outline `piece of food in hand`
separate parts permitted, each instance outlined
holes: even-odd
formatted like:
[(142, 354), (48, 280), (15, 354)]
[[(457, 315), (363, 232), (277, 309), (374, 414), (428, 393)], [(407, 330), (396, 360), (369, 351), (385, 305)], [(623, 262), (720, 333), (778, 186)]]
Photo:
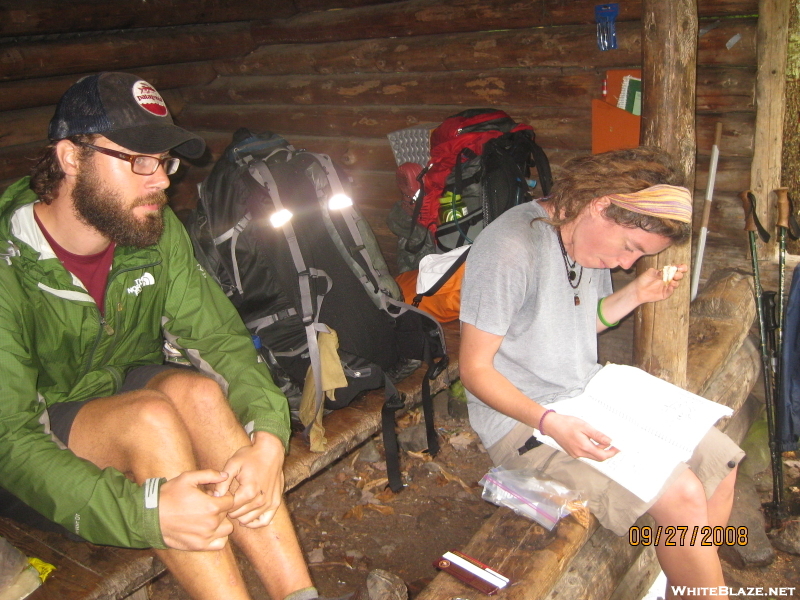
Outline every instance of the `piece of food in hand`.
[(662, 279), (664, 283), (668, 283), (672, 281), (674, 277), (678, 270), (678, 267), (674, 265), (665, 265), (662, 270)]

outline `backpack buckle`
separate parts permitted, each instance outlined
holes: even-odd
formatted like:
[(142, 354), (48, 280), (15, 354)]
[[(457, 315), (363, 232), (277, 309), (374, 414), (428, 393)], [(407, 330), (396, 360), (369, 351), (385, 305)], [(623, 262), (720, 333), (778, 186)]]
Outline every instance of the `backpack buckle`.
[(445, 370), (449, 363), (449, 357), (445, 354), (438, 362), (434, 363), (429, 375), (429, 380), (434, 380)]

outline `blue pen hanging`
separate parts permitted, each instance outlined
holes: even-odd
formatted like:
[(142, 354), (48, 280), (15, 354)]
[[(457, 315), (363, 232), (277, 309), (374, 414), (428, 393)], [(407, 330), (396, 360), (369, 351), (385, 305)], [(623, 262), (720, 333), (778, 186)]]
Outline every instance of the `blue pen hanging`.
[(616, 18), (619, 13), (619, 3), (613, 3), (609, 4), (595, 5), (595, 18), (597, 25), (597, 42), (600, 50), (604, 51), (617, 48), (616, 33)]

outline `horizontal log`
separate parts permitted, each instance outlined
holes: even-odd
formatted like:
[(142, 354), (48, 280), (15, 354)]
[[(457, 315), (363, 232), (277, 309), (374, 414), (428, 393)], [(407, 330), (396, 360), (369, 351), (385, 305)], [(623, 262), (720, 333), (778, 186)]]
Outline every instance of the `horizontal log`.
[(387, 38), (315, 44), (268, 44), (260, 47), (241, 61), (224, 61), (217, 66), (220, 74), (270, 75), (423, 72), (435, 71), (482, 70), (507, 67), (567, 66), (580, 67), (590, 64), (597, 68), (611, 68), (639, 63), (641, 59), (639, 23), (632, 22), (618, 24), (618, 48), (613, 52), (601, 52), (592, 40), (596, 30), (595, 24), (502, 31), (489, 31), (421, 36), (410, 38)]
[(739, 68), (698, 67), (697, 71), (696, 84), (696, 110), (706, 112), (742, 112), (755, 111), (755, 92), (756, 76), (755, 67)]
[[(389, 132), (424, 123), (438, 124), (447, 117), (463, 110), (462, 106), (362, 107), (241, 105), (215, 106), (190, 104), (179, 114), (182, 126), (196, 130), (212, 130), (233, 131), (243, 125), (259, 130), (277, 131), (286, 136), (301, 135), (335, 137), (384, 138)], [(515, 120), (531, 124), (535, 129), (538, 143), (545, 149), (586, 149), (590, 147), (590, 123), (587, 111), (561, 107), (506, 107), (507, 111)]]
[(0, 36), (18, 36), (56, 33), (174, 26), (178, 25), (205, 24), (289, 17), (297, 13), (292, 0), (272, 0), (266, 3), (231, 2), (227, 0), (204, 0), (200, 2), (186, 2), (182, 0), (148, 0), (144, 7), (141, 0), (115, 0), (111, 11), (106, 0), (27, 0), (23, 2), (11, 2), (0, 8)]
[[(380, 105), (403, 106), (414, 105), (457, 104), (464, 107), (486, 105), (499, 107), (521, 105), (534, 100), (537, 106), (557, 107), (566, 104), (573, 108), (589, 110), (592, 98), (599, 98), (604, 72), (595, 70), (543, 68), (525, 68), (450, 72), (445, 79), (440, 73), (375, 73), (351, 75), (261, 76), (231, 76), (221, 77), (209, 85), (185, 90), (184, 95), (188, 102), (203, 104), (245, 104), (346, 105), (359, 106)], [(711, 112), (746, 112), (754, 110), (755, 70), (749, 69), (703, 67), (698, 69), (697, 110)]]
[[(81, 73), (72, 75), (0, 82), (0, 111), (5, 111), (44, 106), (55, 105), (69, 86), (88, 73)], [(211, 62), (193, 62), (185, 63), (126, 69), (152, 84), (163, 93), (166, 90), (189, 86), (198, 86), (210, 83), (217, 75)], [(170, 108), (175, 112), (175, 107)]]
[(344, 8), (349, 8), (374, 5), (388, 4), (398, 1), (396, 0), (303, 0), (294, 0), (293, 4), (296, 6), (299, 12), (308, 12), (316, 10), (328, 10)]
[(147, 66), (231, 58), (245, 55), (255, 47), (250, 34), (250, 26), (246, 23), (203, 25), (116, 32), (112, 34), (74, 36), (35, 42), (15, 42), (0, 45), (0, 81), (16, 80), (109, 70), (123, 70)]
[(451, 73), (445, 78), (436, 73), (384, 74), (325, 76), (281, 76), (277, 77), (243, 76), (221, 77), (210, 85), (186, 90), (184, 94), (189, 102), (211, 104), (251, 104), (338, 105), (359, 106), (372, 105), (407, 105), (508, 106), (520, 103), (520, 99), (535, 99), (537, 106), (558, 107), (566, 104), (573, 108), (589, 109), (591, 97), (598, 97), (603, 77), (600, 72), (575, 69), (565, 71), (549, 68), (533, 69), (503, 69)]
[[(375, 38), (402, 37), (442, 33), (512, 29), (593, 23), (595, 2), (588, 0), (573, 0), (569, 3), (558, 0), (537, 0), (533, 2), (519, 2), (515, 0), (452, 0), (445, 5), (438, 0), (409, 0), (385, 5), (364, 7), (338, 11), (329, 11), (298, 15), (289, 19), (258, 23), (254, 27), (253, 34), (257, 44), (276, 43), (301, 43)], [(724, 17), (734, 15), (752, 15), (758, 12), (758, 0), (707, 0), (698, 4), (699, 17)], [(641, 2), (620, 3), (619, 22), (641, 20)]]
[[(611, 52), (600, 51), (595, 43), (587, 43), (595, 33), (596, 25), (583, 25), (499, 31), (489, 31), (421, 36), (410, 38), (391, 38), (312, 44), (268, 44), (261, 46), (242, 60), (220, 61), (216, 66), (221, 75), (278, 75), (421, 72), (546, 66), (579, 67), (590, 65), (597, 69), (624, 68), (641, 63), (640, 22), (622, 22), (617, 25), (618, 48)], [(714, 28), (698, 38), (698, 65), (756, 66), (755, 40), (756, 24), (755, 19), (724, 19)], [(725, 44), (737, 34), (742, 39), (728, 50)]]
[(5, 148), (40, 141), (46, 144), (48, 124), (54, 113), (55, 106), (45, 106), (41, 107), (0, 113), (0, 145)]

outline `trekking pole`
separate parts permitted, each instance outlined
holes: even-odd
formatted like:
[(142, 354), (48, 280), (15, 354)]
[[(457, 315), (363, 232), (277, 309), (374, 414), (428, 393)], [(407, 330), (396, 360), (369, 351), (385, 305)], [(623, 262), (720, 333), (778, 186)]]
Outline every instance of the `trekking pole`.
[(777, 188), (775, 192), (777, 199), (777, 225), (779, 249), (779, 273), (777, 303), (777, 313), (776, 344), (775, 353), (778, 359), (776, 373), (775, 397), (780, 398), (782, 378), (782, 371), (780, 360), (782, 355), (783, 337), (783, 328), (785, 317), (785, 275), (786, 253), (786, 235), (789, 228), (789, 207), (788, 188)]
[(761, 286), (756, 235), (765, 242), (769, 241), (770, 236), (763, 228), (757, 218), (755, 210), (756, 199), (751, 190), (740, 193), (745, 213), (745, 229), (748, 233), (754, 278), (754, 283), (756, 306), (761, 342), (761, 351), (765, 398), (765, 409), (767, 418), (768, 434), (768, 441), (770, 452), (773, 477), (773, 501), (765, 506), (768, 516), (773, 527), (779, 526), (778, 508), (782, 499), (782, 470), (781, 457), (778, 451), (775, 426), (775, 407), (772, 362), (768, 345), (768, 336), (763, 291)]
[(719, 155), (719, 147), (721, 139), (722, 129), (722, 123), (718, 122), (716, 126), (714, 143), (712, 147), (708, 180), (704, 203), (700, 235), (696, 253), (694, 266), (692, 272), (690, 298), (692, 301), (696, 298), (698, 290), (700, 274), (703, 260), (711, 208)]
[[(784, 332), (786, 317), (785, 279), (786, 257), (786, 238), (787, 234), (795, 240), (800, 232), (794, 214), (792, 203), (788, 193), (788, 188), (782, 187), (775, 190), (777, 198), (777, 221), (779, 240), (779, 284), (777, 314), (778, 318), (778, 324), (776, 332), (776, 350), (777, 362), (775, 392), (776, 406), (775, 414), (776, 422), (776, 442), (780, 454), (785, 424), (783, 400), (785, 377), (783, 361)], [(781, 469), (779, 480), (781, 494), (778, 500), (778, 512), (781, 519), (787, 516), (783, 496), (783, 474)]]
[(783, 187), (775, 190), (777, 198), (778, 213), (777, 222), (779, 238), (779, 285), (777, 313), (778, 317), (777, 338), (777, 353), (778, 357), (782, 356), (783, 340), (783, 332), (785, 320), (786, 305), (785, 290), (786, 246), (786, 235), (796, 240), (800, 234), (800, 228), (795, 217), (791, 198), (788, 193), (788, 188)]

